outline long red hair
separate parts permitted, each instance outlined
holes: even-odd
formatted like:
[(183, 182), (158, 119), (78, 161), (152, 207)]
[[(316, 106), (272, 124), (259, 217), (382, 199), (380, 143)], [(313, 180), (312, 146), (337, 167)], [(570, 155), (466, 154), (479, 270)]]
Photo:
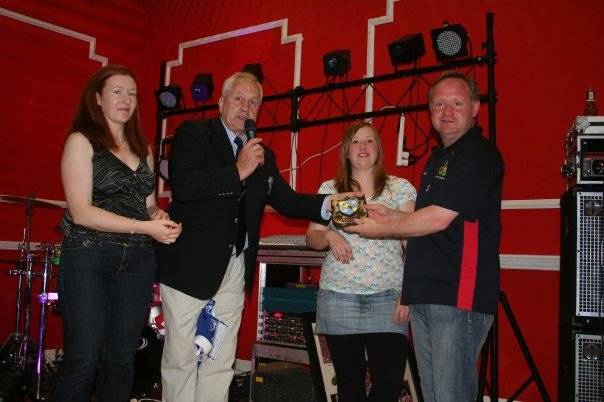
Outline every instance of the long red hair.
[[(115, 75), (123, 75), (131, 77), (136, 83), (136, 78), (130, 69), (122, 65), (112, 64), (101, 68), (91, 76), (86, 85), (80, 99), (70, 128), (70, 132), (80, 132), (89, 140), (93, 147), (104, 149), (116, 149), (117, 145), (110, 130), (103, 112), (97, 102), (97, 94), (101, 94), (107, 79)], [(149, 143), (142, 133), (139, 111), (138, 102), (131, 118), (124, 124), (124, 132), (125, 138), (133, 152), (141, 158), (145, 158), (149, 153)]]

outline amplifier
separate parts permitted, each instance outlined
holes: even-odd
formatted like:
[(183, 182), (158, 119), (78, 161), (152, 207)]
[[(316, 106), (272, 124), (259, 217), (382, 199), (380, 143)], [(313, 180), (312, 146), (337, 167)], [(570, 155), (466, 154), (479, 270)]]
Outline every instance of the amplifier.
[(305, 287), (264, 287), (262, 294), (262, 307), (263, 309), (259, 315), (257, 340), (265, 342), (275, 343), (285, 345), (304, 346), (306, 342), (304, 334), (304, 327), (303, 314), (306, 313), (314, 312), (316, 308), (316, 299), (317, 291), (316, 287), (310, 286)]
[(561, 320), (574, 326), (592, 322), (597, 318), (604, 317), (604, 304), (600, 303), (600, 296), (604, 291), (602, 280), (604, 274), (603, 261), (601, 255), (604, 225), (602, 192), (590, 191), (591, 188), (577, 186), (567, 191), (562, 198), (561, 203), (562, 244), (560, 272), (560, 302)]
[(305, 402), (317, 402), (312, 376), (308, 367), (301, 366), (289, 363), (278, 362), (270, 364), (265, 368), (261, 367), (254, 374), (252, 390), (252, 400), (255, 402), (282, 402), (286, 401)]
[(604, 356), (602, 339), (601, 335), (594, 333), (586, 333), (582, 331), (573, 331), (569, 337), (563, 336), (562, 342), (568, 345), (567, 349), (561, 351), (560, 355), (559, 392), (558, 397), (560, 401), (589, 402), (601, 402), (604, 398)]
[(601, 330), (604, 324), (604, 304), (600, 301), (604, 290), (604, 261), (602, 257), (602, 243), (604, 239), (604, 222), (603, 197), (601, 191), (593, 191), (595, 186), (577, 186), (568, 190), (561, 200), (560, 306), (559, 363), (558, 388), (560, 401), (591, 402), (604, 401), (604, 369), (603, 336)]
[(604, 400), (604, 358), (602, 336), (579, 333), (575, 335), (575, 360), (576, 364), (575, 371), (575, 378), (576, 388), (575, 392), (577, 401), (586, 402), (594, 402)]
[(565, 143), (566, 157), (561, 169), (561, 174), (567, 178), (570, 184), (604, 184), (604, 116), (596, 116), (590, 117), (580, 116), (575, 121), (573, 125), (567, 134)]
[(300, 314), (265, 311), (263, 313), (263, 318), (261, 336), (260, 340), (267, 342), (288, 345), (305, 346), (306, 342), (304, 334), (304, 325), (303, 318)]

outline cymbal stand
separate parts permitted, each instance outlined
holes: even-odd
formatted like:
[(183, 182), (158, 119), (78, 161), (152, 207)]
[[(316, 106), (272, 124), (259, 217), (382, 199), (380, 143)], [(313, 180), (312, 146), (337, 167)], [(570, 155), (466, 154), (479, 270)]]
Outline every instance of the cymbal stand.
[(40, 310), (38, 337), (38, 345), (36, 357), (36, 362), (33, 374), (35, 381), (35, 399), (39, 401), (42, 397), (42, 379), (44, 374), (45, 362), (45, 347), (46, 331), (47, 305), (50, 299), (47, 291), (48, 289), (48, 280), (50, 280), (54, 247), (51, 243), (43, 243), (39, 246), (44, 252), (44, 259), (42, 277), (42, 284), (41, 293), (38, 298)]
[(20, 257), (16, 267), (17, 274), (18, 278), (17, 285), (17, 296), (15, 310), (15, 330), (14, 334), (19, 334), (20, 329), (21, 325), (21, 316), (22, 294), (23, 283), (22, 276), (17, 273), (24, 272), (27, 266), (27, 257), (25, 253), (25, 243), (19, 243), (18, 248), (20, 253)]
[(26, 226), (24, 232), (24, 248), (27, 259), (25, 278), (25, 285), (23, 302), (24, 306), (23, 340), (20, 352), (20, 362), (22, 362), (22, 368), (25, 370), (30, 338), (31, 308), (32, 285), (33, 277), (33, 256), (31, 253), (31, 222), (33, 210), (31, 200), (33, 199), (33, 195), (28, 201), (26, 208)]
[[(23, 241), (19, 246), (21, 256), (18, 264), (15, 270), (10, 271), (11, 275), (18, 275), (17, 290), (17, 298), (15, 310), (15, 332), (11, 334), (0, 350), (4, 351), (2, 359), (9, 359), (5, 363), (11, 363), (19, 369), (25, 370), (27, 363), (27, 357), (28, 349), (31, 339), (29, 335), (29, 331), (31, 318), (31, 296), (32, 282), (34, 274), (32, 269), (34, 257), (30, 250), (31, 232), (31, 223), (33, 208), (32, 201), (34, 196), (30, 196), (27, 201), (25, 214), (26, 222), (23, 232)], [(23, 276), (25, 276), (25, 286), (23, 286)]]

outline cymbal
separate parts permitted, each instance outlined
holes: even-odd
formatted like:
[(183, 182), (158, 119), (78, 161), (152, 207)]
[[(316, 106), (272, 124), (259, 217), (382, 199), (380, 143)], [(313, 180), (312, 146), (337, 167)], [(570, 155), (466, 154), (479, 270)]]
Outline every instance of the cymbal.
[(18, 263), (19, 261), (20, 263), (20, 259), (6, 259), (2, 258), (1, 260), (0, 258), (0, 264), (13, 264), (13, 265)]
[(27, 197), (7, 195), (0, 194), (0, 202), (9, 203), (19, 204), (24, 205), (30, 205), (34, 207), (38, 207), (56, 209), (60, 209), (68, 207), (65, 201), (50, 200), (32, 197)]

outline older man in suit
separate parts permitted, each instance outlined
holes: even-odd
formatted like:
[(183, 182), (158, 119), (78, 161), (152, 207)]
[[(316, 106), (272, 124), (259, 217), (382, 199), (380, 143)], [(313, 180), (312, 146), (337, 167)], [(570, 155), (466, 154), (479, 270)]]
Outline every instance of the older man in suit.
[[(248, 73), (237, 73), (225, 80), (219, 102), (220, 118), (183, 122), (176, 130), (169, 167), (173, 200), (168, 209), (172, 219), (183, 224), (182, 234), (175, 244), (168, 246), (159, 245), (157, 251), (166, 334), (162, 363), (163, 400), (167, 402), (227, 402), (244, 298), (244, 284), (250, 286), (258, 248), (259, 228), (265, 205), (269, 204), (285, 216), (323, 222), (330, 217), (329, 202), (324, 195), (297, 194), (282, 178), (276, 166), (274, 153), (263, 144), (260, 138), (246, 138), (244, 124), (246, 119), (255, 119), (262, 99), (262, 88), (256, 77)], [(204, 358), (199, 367), (192, 348), (198, 314), (211, 298), (215, 302), (214, 313), (228, 325), (225, 337), (215, 359)]]

